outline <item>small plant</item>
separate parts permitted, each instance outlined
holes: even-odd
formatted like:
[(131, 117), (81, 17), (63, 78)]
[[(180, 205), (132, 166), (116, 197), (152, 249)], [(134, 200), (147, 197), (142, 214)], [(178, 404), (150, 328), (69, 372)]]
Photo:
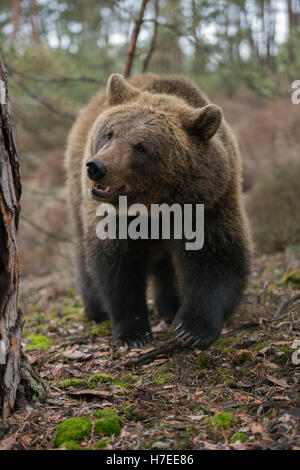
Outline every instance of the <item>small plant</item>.
[(253, 358), (253, 353), (250, 351), (240, 351), (233, 355), (233, 356), (231, 360), (233, 364), (237, 365), (241, 365), (245, 363), (250, 362)]
[(65, 420), (57, 426), (56, 430), (54, 444), (55, 442), (55, 447), (59, 448), (63, 445), (71, 441), (71, 442), (75, 441), (76, 442), (81, 441), (85, 437), (89, 436), (91, 431), (91, 422), (89, 418), (78, 418), (69, 418)]
[(206, 420), (206, 423), (214, 430), (225, 430), (229, 428), (234, 424), (236, 420), (232, 412), (220, 412), (211, 417)]
[(245, 434), (241, 432), (236, 432), (238, 433), (233, 434), (230, 439), (230, 441), (234, 443), (234, 442), (241, 441), (239, 442), (244, 442), (248, 439), (247, 438), (246, 434)]

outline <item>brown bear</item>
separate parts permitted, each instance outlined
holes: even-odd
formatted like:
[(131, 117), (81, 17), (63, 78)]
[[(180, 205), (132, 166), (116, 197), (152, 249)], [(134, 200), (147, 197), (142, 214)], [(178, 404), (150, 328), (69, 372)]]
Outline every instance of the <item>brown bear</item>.
[[(161, 77), (150, 74), (141, 74), (127, 81), (120, 75), (114, 74), (109, 78), (106, 91), (100, 91), (80, 113), (69, 135), (66, 157), (69, 203), (77, 245), (77, 259), (80, 288), (88, 317), (96, 321), (112, 320), (113, 337), (117, 345), (130, 347), (144, 344), (151, 334), (146, 297), (147, 280), (152, 277), (155, 306), (158, 312), (175, 326), (174, 335), (185, 344), (205, 349), (219, 336), (224, 322), (240, 303), (247, 282), (250, 256), (250, 237), (241, 194), (241, 173), (238, 149), (234, 137), (219, 108), (210, 102), (192, 81), (181, 77)], [(204, 204), (204, 244), (201, 250), (188, 251), (185, 247), (185, 239), (112, 239), (100, 240), (96, 233), (97, 218), (96, 211), (99, 204), (108, 202), (117, 207), (119, 196), (127, 196), (128, 204), (141, 203), (148, 207), (152, 204)]]

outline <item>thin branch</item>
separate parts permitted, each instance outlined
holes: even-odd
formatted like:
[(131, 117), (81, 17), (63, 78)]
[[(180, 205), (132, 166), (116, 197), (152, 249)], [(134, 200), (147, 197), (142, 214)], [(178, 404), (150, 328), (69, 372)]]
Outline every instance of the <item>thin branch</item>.
[(128, 366), (137, 365), (146, 362), (150, 362), (155, 359), (159, 357), (167, 357), (179, 350), (184, 348), (184, 345), (176, 340), (172, 339), (166, 342), (163, 346), (156, 348), (136, 358), (131, 358), (121, 363), (116, 367), (124, 366)]
[(291, 297), (287, 300), (282, 303), (277, 309), (274, 315), (274, 318), (276, 318), (280, 316), (288, 305), (289, 305), (296, 302), (296, 301), (300, 300), (300, 293), (298, 293)]
[(143, 20), (144, 15), (146, 7), (149, 2), (149, 0), (142, 0), (142, 3), (137, 20), (135, 21), (135, 25), (133, 31), (130, 43), (127, 49), (123, 71), (123, 74), (125, 78), (129, 77), (130, 73), (131, 73), (132, 65), (136, 48), (137, 41), (141, 26), (142, 26)]
[(34, 228), (42, 233), (47, 236), (61, 242), (70, 243), (74, 243), (69, 238), (52, 233), (36, 224), (36, 223), (29, 218), (25, 216), (22, 214), (21, 220), (23, 220), (25, 221)]
[(50, 102), (46, 100), (29, 89), (22, 83), (17, 79), (10, 78), (16, 84), (28, 95), (33, 99), (37, 101), (40, 105), (44, 107), (65, 119), (72, 121), (76, 118), (76, 115), (72, 113), (65, 111), (62, 110)]

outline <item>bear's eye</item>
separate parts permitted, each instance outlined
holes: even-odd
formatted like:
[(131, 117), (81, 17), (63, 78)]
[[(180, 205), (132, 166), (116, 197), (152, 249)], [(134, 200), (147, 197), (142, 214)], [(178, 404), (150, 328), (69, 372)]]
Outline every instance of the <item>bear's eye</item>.
[(113, 133), (111, 132), (107, 134), (104, 136), (104, 137), (106, 141), (108, 141), (112, 139), (113, 135)]
[(145, 153), (146, 151), (143, 145), (139, 144), (135, 146), (134, 149), (135, 153), (140, 154), (140, 155)]

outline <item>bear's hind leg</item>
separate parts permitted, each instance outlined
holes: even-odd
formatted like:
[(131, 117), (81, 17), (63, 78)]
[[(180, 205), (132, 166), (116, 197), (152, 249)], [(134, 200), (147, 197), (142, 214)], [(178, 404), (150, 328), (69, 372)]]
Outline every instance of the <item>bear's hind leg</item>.
[(165, 256), (156, 263), (152, 269), (153, 278), (154, 298), (155, 306), (158, 312), (167, 322), (171, 323), (175, 317), (180, 305), (177, 283), (175, 272), (170, 256)]

